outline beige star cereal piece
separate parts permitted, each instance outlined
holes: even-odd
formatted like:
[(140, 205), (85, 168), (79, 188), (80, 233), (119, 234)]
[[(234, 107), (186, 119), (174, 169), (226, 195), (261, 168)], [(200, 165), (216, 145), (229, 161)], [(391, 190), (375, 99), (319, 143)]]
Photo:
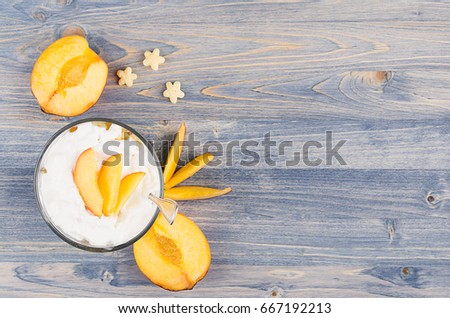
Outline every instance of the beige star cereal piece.
[(127, 66), (125, 70), (118, 70), (116, 74), (120, 78), (118, 82), (119, 85), (125, 85), (129, 87), (133, 86), (133, 82), (136, 78), (137, 80), (137, 75), (133, 73), (132, 72), (132, 68)]
[(166, 84), (166, 88), (168, 88), (163, 92), (163, 96), (169, 98), (171, 102), (171, 103), (175, 104), (176, 103), (178, 98), (183, 98), (185, 95), (183, 91), (181, 91), (181, 83), (178, 81), (176, 81), (172, 84), (171, 82), (167, 82)]
[(165, 58), (160, 56), (160, 51), (157, 47), (152, 51), (154, 52), (147, 51), (146, 50), (144, 54), (145, 58), (143, 62), (144, 67), (145, 66), (150, 66), (154, 71), (158, 70), (160, 64), (162, 64), (165, 62)]

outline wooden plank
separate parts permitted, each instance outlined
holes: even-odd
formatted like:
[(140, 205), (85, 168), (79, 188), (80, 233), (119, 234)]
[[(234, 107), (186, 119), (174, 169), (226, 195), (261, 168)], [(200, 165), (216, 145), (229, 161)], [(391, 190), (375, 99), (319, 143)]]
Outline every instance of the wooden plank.
[[(215, 186), (231, 186), (235, 190), (225, 197), (207, 201), (181, 202), (181, 211), (192, 217), (204, 231), (213, 245), (213, 254), (218, 264), (255, 264), (295, 266), (299, 262), (307, 264), (321, 262), (368, 264), (387, 262), (408, 258), (424, 262), (433, 261), (444, 264), (449, 258), (450, 225), (445, 203), (437, 207), (427, 204), (426, 195), (434, 181), (447, 171), (373, 170), (250, 170), (228, 169), (225, 174), (209, 168), (192, 179), (188, 184), (211, 185), (212, 179)], [(0, 240), (4, 242), (39, 241), (59, 241), (42, 220), (35, 206), (31, 191), (31, 184), (23, 179), (14, 179), (9, 187), (0, 188), (3, 220)], [(262, 260), (253, 256), (265, 252), (273, 256)], [(18, 227), (31, 229), (25, 238), (22, 231), (17, 231)], [(25, 194), (15, 202), (13, 191)], [(6, 253), (1, 257), (11, 261), (11, 254)]]
[[(297, 169), (320, 168), (347, 169), (448, 169), (450, 151), (447, 146), (450, 130), (447, 120), (395, 120), (390, 121), (376, 120), (353, 121), (331, 120), (249, 120), (230, 121), (197, 120), (185, 119), (188, 135), (185, 150), (181, 159), (182, 163), (192, 159), (195, 155), (205, 151), (212, 151), (217, 157), (212, 167), (219, 168), (242, 168), (242, 162), (248, 162), (253, 159), (238, 147), (234, 147), (231, 151), (226, 151), (237, 142), (241, 146), (250, 141), (258, 142), (257, 146), (246, 147), (251, 151), (255, 151), (260, 159), (257, 164), (245, 165), (244, 169), (273, 169), (272, 160), (277, 168)], [(0, 129), (0, 137), (3, 141), (0, 147), (0, 155), (4, 169), (13, 169), (21, 167), (33, 168), (41, 150), (47, 141), (56, 131), (68, 123), (66, 120), (55, 122), (31, 122), (23, 126), (11, 126), (7, 124)], [(172, 141), (180, 122), (174, 121), (135, 118), (122, 120), (136, 129), (146, 138), (154, 144), (162, 162), (164, 162), (168, 142)], [(326, 131), (331, 131), (331, 148), (336, 146), (341, 140), (346, 142), (338, 150), (346, 165), (342, 165), (333, 157), (331, 166), (326, 164)], [(322, 148), (314, 146), (309, 149), (310, 160), (321, 159), (320, 166), (311, 166), (304, 160), (303, 147), (308, 141), (318, 141)], [(263, 142), (267, 133), (276, 144), (271, 149), (270, 162), (267, 158)], [(290, 164), (296, 157), (295, 152), (301, 153), (299, 164)], [(292, 142), (291, 146), (279, 149), (281, 142)], [(207, 145), (221, 143), (221, 149)]]
[[(296, 3), (251, 5), (242, 3), (214, 6), (184, 5), (177, 12), (172, 5), (130, 5), (125, 11), (122, 5), (104, 7), (86, 4), (51, 7), (31, 6), (24, 3), (8, 5), (1, 15), (7, 15), (0, 43), (2, 65), (1, 76), (8, 78), (8, 83), (2, 84), (4, 101), (12, 106), (5, 109), (3, 120), (13, 122), (18, 119), (41, 122), (52, 117), (40, 112), (30, 92), (28, 83), (29, 73), (35, 60), (44, 47), (61, 35), (68, 28), (70, 32), (85, 32), (92, 46), (109, 62), (110, 74), (106, 90), (98, 105), (87, 114), (93, 116), (109, 114), (122, 119), (136, 118), (207, 119), (235, 118), (272, 118), (409, 119), (433, 119), (448, 117), (448, 58), (441, 53), (448, 51), (450, 30), (447, 20), (448, 3), (412, 2), (368, 4), (372, 9), (347, 4), (335, 5), (331, 11), (331, 4)], [(169, 80), (180, 80), (188, 96), (174, 107), (161, 97), (164, 83)], [(167, 57), (167, 63), (157, 72), (150, 71), (141, 64), (143, 51), (158, 46)], [(131, 65), (140, 76), (134, 87), (117, 89), (115, 70)], [(43, 21), (35, 20), (39, 12), (49, 17)], [(93, 16), (102, 21), (101, 25), (92, 22)], [(129, 28), (122, 27), (126, 20)]]
[[(448, 277), (447, 268), (438, 266), (417, 267), (381, 266), (366, 268), (347, 266), (298, 266), (294, 267), (234, 266), (221, 265), (212, 267), (206, 277), (194, 290), (176, 293), (176, 297), (209, 297), (213, 295), (217, 297), (355, 297), (379, 297), (383, 296), (402, 297), (439, 296), (449, 292), (449, 286), (440, 279), (444, 276)], [(0, 297), (22, 297), (26, 295), (30, 297), (46, 296), (51, 297), (97, 297), (101, 296), (114, 297), (174, 297), (172, 293), (163, 290), (142, 280), (135, 265), (131, 263), (110, 263), (106, 268), (97, 263), (88, 262), (78, 263), (34, 263), (18, 264), (4, 263), (0, 264), (0, 270), (5, 274), (0, 279)]]

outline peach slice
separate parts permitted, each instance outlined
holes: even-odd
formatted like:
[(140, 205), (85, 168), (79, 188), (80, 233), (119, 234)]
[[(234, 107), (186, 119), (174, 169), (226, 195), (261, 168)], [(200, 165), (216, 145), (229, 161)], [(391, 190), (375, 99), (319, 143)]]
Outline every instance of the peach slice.
[(144, 172), (135, 172), (137, 173), (132, 173), (124, 177), (120, 183), (119, 194), (118, 193), (117, 205), (115, 206), (114, 213), (119, 213), (125, 203), (126, 203), (142, 180), (144, 178), (145, 174)]
[(95, 215), (99, 217), (102, 217), (103, 198), (97, 183), (97, 167), (94, 149), (90, 148), (82, 153), (78, 158), (73, 171), (73, 176), (75, 184), (87, 208)]
[(103, 205), (103, 215), (108, 216), (114, 214), (118, 199), (120, 184), (121, 184), (122, 164), (122, 154), (117, 154), (112, 156), (105, 160), (100, 170), (98, 178), (98, 182), (99, 188), (104, 200)]
[(97, 102), (105, 86), (108, 73), (108, 66), (89, 46), (87, 40), (81, 36), (75, 35), (61, 38), (53, 43), (45, 49), (36, 62), (33, 69), (31, 77), (31, 89), (43, 111), (52, 114), (63, 116), (76, 116), (86, 111)]
[(165, 190), (164, 197), (177, 201), (190, 200), (199, 200), (212, 198), (224, 195), (232, 191), (229, 187), (222, 190), (213, 188), (194, 186), (180, 186), (182, 187), (177, 187)]
[(167, 183), (173, 175), (176, 169), (182, 150), (184, 140), (186, 132), (186, 127), (183, 121), (171, 147), (167, 158), (164, 170), (164, 183)]
[(160, 214), (151, 228), (143, 237), (134, 244), (134, 255), (138, 266), (145, 276), (155, 284), (167, 290), (176, 291), (191, 289), (205, 276), (209, 268), (211, 259), (209, 244), (205, 236), (195, 223), (182, 214), (178, 213), (172, 226)]
[(215, 157), (211, 153), (206, 153), (196, 157), (183, 167), (177, 171), (165, 185), (165, 189), (170, 189), (189, 178), (201, 169)]

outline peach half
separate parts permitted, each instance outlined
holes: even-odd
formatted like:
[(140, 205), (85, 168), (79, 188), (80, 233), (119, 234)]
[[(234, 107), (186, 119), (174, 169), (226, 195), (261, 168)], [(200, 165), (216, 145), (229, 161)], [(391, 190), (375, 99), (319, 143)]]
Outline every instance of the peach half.
[(145, 276), (155, 284), (165, 289), (173, 291), (188, 290), (193, 288), (197, 282), (204, 278), (209, 268), (211, 260), (210, 249), (207, 239), (197, 225), (187, 217), (180, 213), (178, 213), (172, 226), (159, 214), (154, 224), (146, 234), (134, 244), (134, 255), (138, 266)]
[(89, 46), (87, 41), (83, 36), (74, 35), (61, 38), (56, 41), (46, 48), (37, 60), (34, 66), (31, 76), (31, 89), (39, 104), (44, 112), (61, 116), (75, 116), (83, 113), (96, 103), (102, 93), (106, 83), (108, 72), (108, 66)]

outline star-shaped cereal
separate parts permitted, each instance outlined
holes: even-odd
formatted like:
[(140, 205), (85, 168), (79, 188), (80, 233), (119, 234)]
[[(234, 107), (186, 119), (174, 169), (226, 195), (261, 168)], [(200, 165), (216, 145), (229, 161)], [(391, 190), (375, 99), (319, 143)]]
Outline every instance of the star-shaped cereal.
[(181, 83), (178, 81), (176, 81), (172, 84), (171, 82), (167, 82), (166, 85), (166, 89), (163, 93), (163, 96), (169, 98), (171, 102), (171, 103), (175, 104), (176, 103), (178, 98), (183, 98), (185, 95), (183, 91), (181, 91)]
[(149, 51), (145, 51), (144, 55), (145, 57), (143, 64), (145, 66), (150, 66), (154, 71), (158, 70), (160, 64), (162, 64), (165, 62), (165, 58), (160, 56), (160, 51), (157, 47), (152, 51), (154, 52)]
[(132, 72), (132, 68), (127, 66), (125, 70), (118, 70), (116, 74), (120, 79), (119, 78), (118, 84), (122, 86), (123, 85), (130, 87), (133, 85), (133, 81), (137, 79), (137, 75), (133, 73)]

